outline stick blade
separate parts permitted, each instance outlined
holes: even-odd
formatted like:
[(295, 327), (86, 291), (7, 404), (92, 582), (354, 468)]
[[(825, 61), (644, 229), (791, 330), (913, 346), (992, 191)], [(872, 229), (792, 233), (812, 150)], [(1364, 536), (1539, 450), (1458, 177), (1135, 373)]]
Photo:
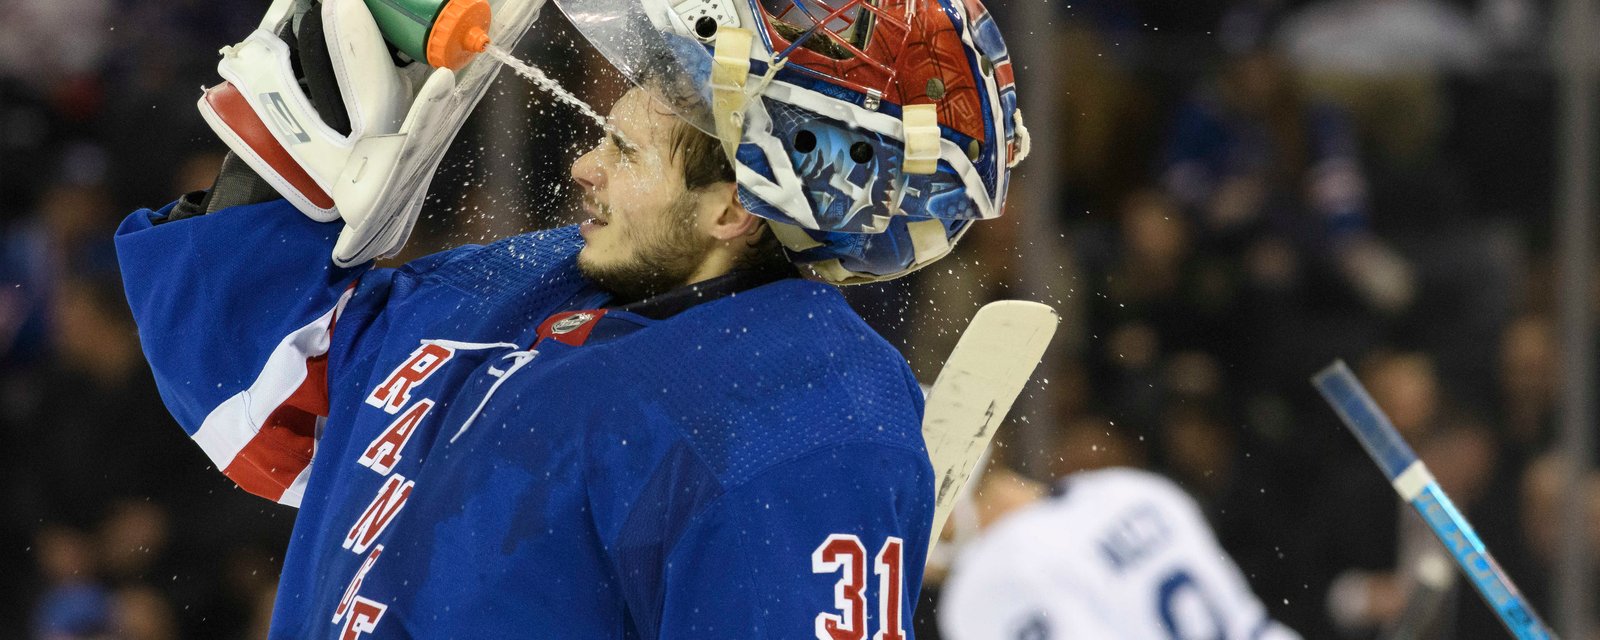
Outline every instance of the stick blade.
[(1029, 301), (1008, 300), (982, 306), (962, 335), (929, 392), (923, 422), (923, 434), (936, 477), (936, 505), (932, 534), (937, 538), (969, 476), (1045, 352), (1058, 326), (1059, 316), (1051, 306)]

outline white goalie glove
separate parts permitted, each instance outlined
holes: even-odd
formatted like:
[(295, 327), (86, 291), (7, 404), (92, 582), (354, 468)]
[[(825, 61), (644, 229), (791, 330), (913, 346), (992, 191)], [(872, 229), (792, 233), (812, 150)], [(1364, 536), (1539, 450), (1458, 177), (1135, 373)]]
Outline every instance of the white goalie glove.
[[(257, 30), (239, 44), (224, 48), (218, 70), (224, 82), (206, 90), (198, 105), (205, 120), (238, 157), (304, 214), (320, 222), (345, 221), (331, 257), (338, 266), (352, 266), (398, 252), (408, 238), (422, 206), (431, 178), (449, 145), (501, 66), (490, 56), (480, 55), (458, 71), (431, 68), (420, 61), (398, 66), (363, 0), (275, 0)], [(314, 62), (296, 59), (295, 48), (284, 38), (298, 32), (304, 38), (325, 37), (327, 57), (342, 105), (314, 104), (298, 67)], [(544, 0), (490, 0), (494, 12), (490, 40), (508, 48), (529, 28)], [(320, 18), (321, 30), (300, 28), (307, 19)]]

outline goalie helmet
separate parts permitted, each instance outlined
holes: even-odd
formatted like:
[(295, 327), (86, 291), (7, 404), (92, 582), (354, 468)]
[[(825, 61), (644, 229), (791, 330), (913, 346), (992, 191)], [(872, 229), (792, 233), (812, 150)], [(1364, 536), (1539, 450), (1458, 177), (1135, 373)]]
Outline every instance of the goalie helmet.
[(795, 262), (838, 285), (884, 280), (909, 273), (946, 255), (974, 221), (1001, 215), (1011, 168), (1027, 154), (1027, 136), (1018, 111), (1012, 66), (998, 27), (978, 0), (554, 0), (568, 18), (607, 59), (637, 85), (648, 86), (687, 121), (720, 140), (735, 169), (741, 204), (768, 222)]

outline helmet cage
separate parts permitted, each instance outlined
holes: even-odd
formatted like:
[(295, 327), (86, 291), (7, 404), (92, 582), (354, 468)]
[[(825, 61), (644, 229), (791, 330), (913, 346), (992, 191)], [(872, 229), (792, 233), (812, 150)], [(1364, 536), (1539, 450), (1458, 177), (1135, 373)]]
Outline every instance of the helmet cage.
[(912, 5), (903, 0), (754, 0), (752, 5), (758, 2), (764, 28), (762, 35), (774, 59), (787, 59), (792, 67), (839, 84), (861, 93), (881, 98), (888, 93), (895, 76), (892, 53), (900, 49), (911, 30), (909, 12)]

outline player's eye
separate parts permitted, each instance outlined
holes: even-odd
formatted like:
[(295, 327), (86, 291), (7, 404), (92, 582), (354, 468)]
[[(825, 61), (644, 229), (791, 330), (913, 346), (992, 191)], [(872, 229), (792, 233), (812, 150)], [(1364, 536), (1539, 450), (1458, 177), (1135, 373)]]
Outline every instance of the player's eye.
[(636, 156), (638, 152), (638, 148), (625, 140), (614, 131), (607, 131), (607, 140), (622, 156), (631, 158)]

